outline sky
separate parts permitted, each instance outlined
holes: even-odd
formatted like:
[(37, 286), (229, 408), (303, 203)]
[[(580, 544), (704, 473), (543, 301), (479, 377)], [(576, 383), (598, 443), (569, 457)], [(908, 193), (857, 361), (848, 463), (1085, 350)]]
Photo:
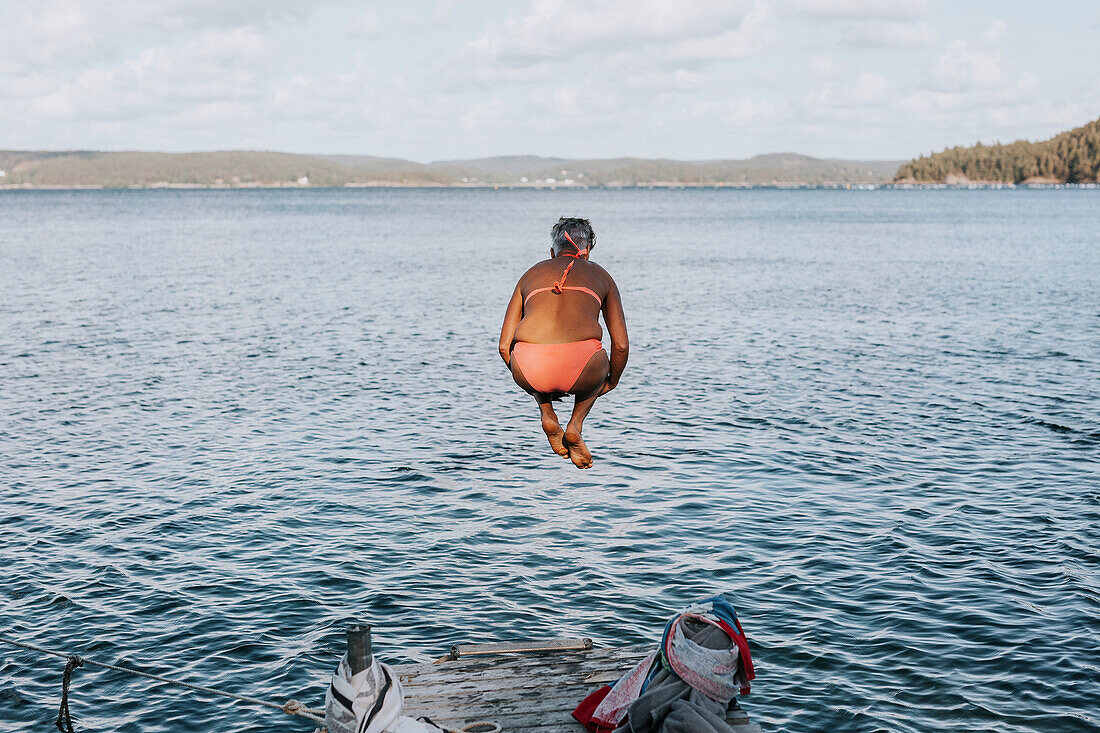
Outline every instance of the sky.
[(525, 154), (578, 158), (635, 157), (707, 160), (789, 151), (827, 158), (905, 159), (953, 145), (1044, 138), (1100, 117), (1100, 3), (1091, 0), (545, 0), (102, 0), (0, 0), (0, 149), (66, 149), (187, 151), (236, 149), (374, 155), (420, 161)]

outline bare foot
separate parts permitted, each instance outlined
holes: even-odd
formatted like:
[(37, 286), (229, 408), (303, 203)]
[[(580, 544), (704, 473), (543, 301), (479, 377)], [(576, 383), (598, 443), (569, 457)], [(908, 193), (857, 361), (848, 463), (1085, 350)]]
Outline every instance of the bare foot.
[(541, 419), (542, 428), (547, 436), (550, 445), (554, 452), (564, 458), (569, 458), (570, 454), (569, 450), (563, 443), (564, 431), (557, 420), (548, 415), (543, 415)]
[(591, 468), (593, 464), (593, 458), (582, 438), (580, 432), (570, 427), (564, 431), (564, 443), (568, 450), (568, 456), (577, 468), (584, 469)]

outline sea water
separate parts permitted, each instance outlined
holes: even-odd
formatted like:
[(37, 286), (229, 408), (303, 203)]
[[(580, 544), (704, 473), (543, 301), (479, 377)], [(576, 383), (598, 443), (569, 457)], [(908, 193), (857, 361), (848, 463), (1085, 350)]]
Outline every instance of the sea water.
[[(667, 617), (692, 599), (722, 591), (736, 605), (754, 653), (758, 676), (743, 706), (767, 731), (1080, 731), (1100, 726), (1100, 201), (1096, 191), (461, 190), (0, 191), (0, 632), (25, 641), (281, 702), (291, 697), (319, 706), (350, 620), (373, 623), (378, 657), (391, 662), (431, 660), (453, 643), (587, 635), (604, 645), (654, 643)], [(549, 451), (532, 401), (513, 384), (495, 348), (504, 306), (520, 273), (547, 253), (549, 228), (562, 215), (591, 217), (598, 236), (593, 255), (620, 283), (630, 331), (631, 360), (619, 388), (597, 403), (585, 429), (596, 467), (581, 472)], [(87, 667), (74, 672), (71, 709), (85, 731), (311, 730), (307, 722)], [(0, 647), (0, 729), (46, 730), (56, 712), (63, 660)]]

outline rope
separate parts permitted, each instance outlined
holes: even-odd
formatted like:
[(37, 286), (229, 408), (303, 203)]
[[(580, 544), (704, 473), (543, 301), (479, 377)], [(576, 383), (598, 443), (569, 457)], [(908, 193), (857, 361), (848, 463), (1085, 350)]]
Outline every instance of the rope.
[(74, 733), (68, 707), (68, 690), (71, 679), (72, 670), (85, 664), (97, 667), (121, 672), (212, 695), (224, 697), (258, 706), (279, 710), (289, 715), (296, 715), (324, 724), (323, 712), (305, 707), (301, 702), (292, 699), (280, 704), (252, 697), (162, 676), (125, 667), (101, 662), (40, 647), (0, 636), (0, 641), (9, 645), (49, 655), (67, 659), (67, 664), (64, 672), (61, 705), (56, 723), (58, 729), (64, 733)]
[[(296, 715), (323, 724), (313, 733), (324, 733), (324, 711), (309, 708), (292, 698), (281, 705), (252, 697), (137, 670), (130, 668), (96, 661), (82, 657), (52, 650), (0, 636), (0, 642), (16, 647), (66, 659), (67, 663), (63, 674), (61, 703), (55, 724), (61, 733), (75, 733), (68, 703), (68, 696), (73, 670), (85, 664), (138, 676), (195, 691), (228, 698), (263, 707), (279, 710), (289, 715)], [(498, 724), (488, 721), (479, 721), (465, 725), (457, 733), (499, 733), (502, 729)]]
[(83, 660), (78, 656), (72, 655), (68, 657), (66, 666), (63, 673), (62, 692), (58, 715), (55, 721), (56, 728), (63, 733), (74, 733), (71, 715), (68, 703), (68, 696), (73, 669), (83, 666)]

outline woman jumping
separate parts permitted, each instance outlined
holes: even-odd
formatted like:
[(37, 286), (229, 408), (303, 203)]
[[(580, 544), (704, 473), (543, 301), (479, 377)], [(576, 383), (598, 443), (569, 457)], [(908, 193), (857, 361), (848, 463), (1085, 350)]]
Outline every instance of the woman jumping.
[[(588, 219), (562, 218), (552, 227), (550, 258), (536, 264), (521, 276), (507, 307), (499, 343), (499, 351), (515, 382), (537, 400), (543, 429), (554, 451), (580, 468), (591, 468), (593, 458), (581, 436), (582, 424), (597, 398), (616, 388), (627, 362), (629, 349), (625, 318), (617, 285), (603, 267), (589, 261), (589, 254), (595, 243), (595, 234)], [(563, 430), (551, 402), (568, 394), (575, 395), (574, 409), (567, 425)], [(611, 339), (610, 359), (601, 344), (603, 332), (598, 320), (601, 310)]]

